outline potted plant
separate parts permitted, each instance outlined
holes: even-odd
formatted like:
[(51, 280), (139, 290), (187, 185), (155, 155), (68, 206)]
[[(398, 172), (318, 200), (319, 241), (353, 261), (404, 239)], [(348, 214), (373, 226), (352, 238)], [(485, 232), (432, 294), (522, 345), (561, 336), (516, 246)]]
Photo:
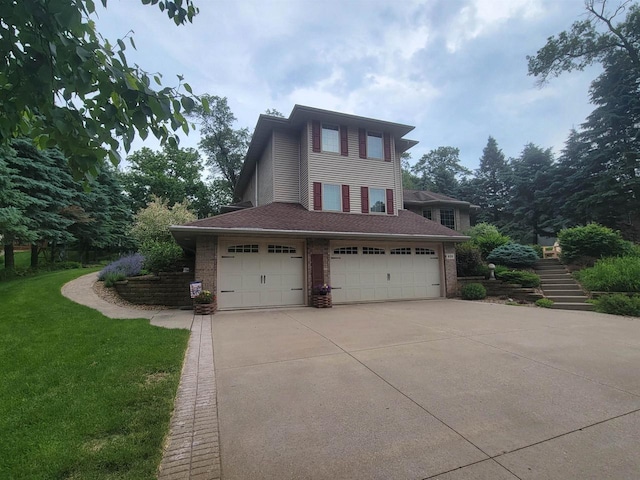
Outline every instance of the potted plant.
[(215, 307), (215, 297), (211, 291), (206, 290), (202, 290), (197, 296), (193, 298), (194, 304), (194, 313), (200, 315), (210, 315), (214, 313)]
[(331, 291), (331, 286), (325, 283), (317, 285), (313, 288), (312, 297), (312, 305), (317, 308), (328, 308), (332, 307), (332, 302), (330, 293)]

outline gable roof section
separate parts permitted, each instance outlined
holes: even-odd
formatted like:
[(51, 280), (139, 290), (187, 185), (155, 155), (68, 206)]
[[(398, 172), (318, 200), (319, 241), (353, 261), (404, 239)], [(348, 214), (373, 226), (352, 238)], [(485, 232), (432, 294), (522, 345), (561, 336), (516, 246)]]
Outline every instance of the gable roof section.
[(181, 226), (172, 226), (171, 230), (178, 243), (184, 246), (193, 245), (195, 235), (202, 234), (221, 235), (293, 235), (311, 237), (348, 238), (403, 240), (445, 241), (460, 242), (470, 238), (407, 210), (399, 210), (397, 216), (388, 215), (354, 214), (309, 211), (299, 204), (277, 203), (242, 210), (195, 221)]
[(463, 201), (441, 194), (424, 190), (419, 190), (403, 189), (403, 195), (404, 203), (408, 205), (419, 205), (442, 204), (452, 204), (462, 206), (467, 206), (472, 209), (479, 209), (480, 207), (469, 202)]
[(277, 130), (296, 133), (301, 131), (310, 119), (356, 127), (387, 131), (396, 138), (396, 144), (402, 153), (415, 145), (417, 141), (401, 138), (413, 130), (413, 126), (384, 121), (375, 119), (321, 109), (296, 104), (288, 118), (284, 118), (263, 114), (259, 116), (243, 165), (236, 189), (236, 193), (242, 193), (250, 179), (255, 166), (267, 144), (273, 131)]

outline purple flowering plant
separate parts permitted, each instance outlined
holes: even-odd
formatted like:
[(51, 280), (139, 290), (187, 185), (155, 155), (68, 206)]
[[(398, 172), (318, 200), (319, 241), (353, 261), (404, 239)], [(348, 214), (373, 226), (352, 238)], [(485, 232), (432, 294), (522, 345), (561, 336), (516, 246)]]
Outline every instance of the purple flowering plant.
[(139, 253), (135, 253), (123, 257), (109, 264), (98, 273), (98, 278), (101, 282), (109, 275), (123, 275), (127, 277), (140, 275), (143, 269), (144, 260), (144, 256)]

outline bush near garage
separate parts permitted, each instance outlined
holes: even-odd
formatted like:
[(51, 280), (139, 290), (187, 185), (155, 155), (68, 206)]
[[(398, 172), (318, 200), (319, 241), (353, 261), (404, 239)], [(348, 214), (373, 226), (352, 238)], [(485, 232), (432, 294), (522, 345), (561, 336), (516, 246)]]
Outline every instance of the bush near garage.
[(513, 243), (503, 245), (493, 250), (487, 257), (487, 261), (497, 264), (505, 265), (513, 268), (532, 267), (539, 259), (539, 258), (535, 250), (530, 246)]
[(640, 292), (640, 257), (633, 256), (607, 258), (596, 261), (593, 267), (587, 268), (575, 273), (576, 277), (587, 290), (594, 291), (617, 292)]
[(619, 232), (594, 222), (587, 225), (564, 229), (558, 233), (558, 239), (561, 250), (560, 256), (563, 263), (592, 263), (593, 259), (626, 255), (630, 254), (634, 251), (634, 247), (632, 243), (624, 240)]
[(462, 299), (469, 300), (480, 300), (486, 298), (486, 291), (485, 287), (481, 284), (477, 283), (470, 283), (463, 286), (461, 290), (461, 295)]
[(640, 317), (640, 295), (629, 296), (622, 294), (613, 294), (611, 295), (603, 295), (593, 302), (597, 312), (618, 315)]
[(486, 267), (484, 267), (480, 249), (475, 245), (470, 242), (464, 242), (456, 245), (456, 261), (457, 275), (461, 277), (481, 275), (485, 274)]

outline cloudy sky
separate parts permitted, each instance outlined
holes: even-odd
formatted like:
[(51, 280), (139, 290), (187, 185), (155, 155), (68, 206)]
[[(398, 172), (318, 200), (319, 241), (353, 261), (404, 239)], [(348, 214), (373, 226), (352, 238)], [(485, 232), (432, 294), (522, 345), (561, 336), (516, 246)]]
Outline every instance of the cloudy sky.
[[(127, 51), (130, 62), (138, 64), (148, 72), (162, 72), (166, 84), (174, 84), (176, 74), (182, 74), (196, 92), (225, 96), (238, 120), (237, 126), (253, 129), (259, 114), (272, 107), (288, 116), (295, 103), (417, 126), (407, 137), (421, 142), (410, 151), (414, 162), (429, 150), (442, 146), (459, 147), (463, 164), (475, 170), (489, 135), (495, 138), (507, 157), (516, 157), (528, 141), (559, 152), (571, 128), (579, 126), (592, 109), (588, 101), (589, 82), (597, 76), (597, 68), (565, 74), (541, 89), (527, 73), (526, 55), (534, 55), (550, 36), (569, 28), (574, 21), (584, 17), (584, 0), (194, 0), (201, 11), (193, 23), (178, 27), (156, 8), (131, 0), (109, 0), (108, 9), (99, 11), (98, 30), (112, 42), (133, 30), (137, 51)], [(197, 146), (198, 133), (182, 139), (181, 146)], [(157, 143), (151, 142), (146, 145), (157, 149)]]

